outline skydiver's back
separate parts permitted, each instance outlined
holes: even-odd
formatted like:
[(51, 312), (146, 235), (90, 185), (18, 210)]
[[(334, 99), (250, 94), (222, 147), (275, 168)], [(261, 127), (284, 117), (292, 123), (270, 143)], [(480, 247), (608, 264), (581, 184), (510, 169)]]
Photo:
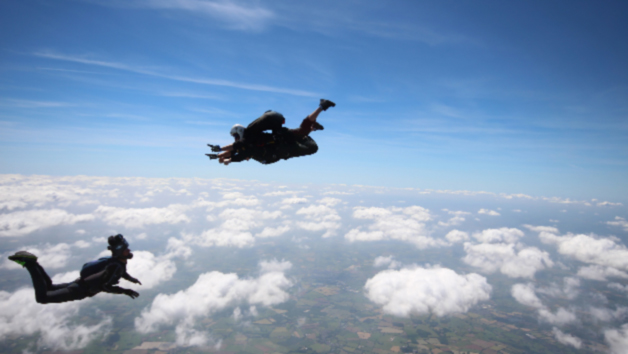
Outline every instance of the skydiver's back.
[(250, 144), (256, 142), (261, 139), (264, 139), (262, 132), (270, 130), (275, 134), (282, 129), (282, 126), (285, 122), (285, 117), (280, 113), (271, 110), (267, 111), (261, 116), (248, 125), (244, 132), (244, 139), (249, 141)]

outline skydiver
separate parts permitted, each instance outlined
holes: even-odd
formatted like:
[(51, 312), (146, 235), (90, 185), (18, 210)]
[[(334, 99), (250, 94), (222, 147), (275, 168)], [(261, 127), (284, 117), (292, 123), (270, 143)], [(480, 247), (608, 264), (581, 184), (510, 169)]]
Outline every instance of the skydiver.
[(81, 271), (81, 276), (72, 282), (60, 284), (53, 284), (51, 279), (37, 260), (37, 256), (25, 251), (18, 252), (8, 258), (26, 268), (30, 273), (35, 291), (36, 302), (43, 304), (52, 303), (59, 303), (83, 299), (87, 297), (91, 297), (101, 292), (126, 295), (134, 299), (140, 295), (136, 291), (115, 286), (122, 277), (131, 282), (141, 285), (141, 282), (127, 273), (126, 268), (127, 261), (133, 257), (128, 243), (121, 234), (108, 237), (108, 248), (112, 253), (112, 257), (105, 257), (85, 264)]
[[(279, 113), (271, 110), (266, 112), (247, 127), (237, 124), (233, 126), (230, 133), (235, 139), (235, 143), (222, 147), (215, 145), (209, 145), (213, 152), (222, 152), (218, 154), (206, 154), (212, 159), (218, 159), (220, 163), (227, 165), (232, 162), (240, 162), (246, 160), (253, 159), (264, 164), (270, 164), (282, 159), (310, 155), (316, 153), (318, 149), (317, 143), (308, 135), (313, 131), (325, 129), (322, 125), (316, 121), (319, 114), (331, 107), (335, 107), (335, 103), (321, 98), (319, 107), (304, 119), (298, 129), (288, 129), (282, 126), (285, 122), (285, 118)], [(264, 133), (268, 130), (272, 130), (272, 134)]]

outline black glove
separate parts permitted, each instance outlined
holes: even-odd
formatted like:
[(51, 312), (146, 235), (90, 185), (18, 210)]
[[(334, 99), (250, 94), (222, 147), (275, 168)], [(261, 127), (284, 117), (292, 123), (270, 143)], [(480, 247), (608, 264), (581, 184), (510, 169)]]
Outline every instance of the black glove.
[(128, 296), (134, 299), (139, 296), (139, 292), (138, 294), (136, 291), (129, 289), (125, 289), (123, 293)]
[(222, 151), (221, 147), (218, 145), (216, 145), (206, 144), (211, 148), (212, 152), (218, 152)]
[(217, 159), (218, 159), (218, 154), (204, 154), (210, 158), (210, 160)]

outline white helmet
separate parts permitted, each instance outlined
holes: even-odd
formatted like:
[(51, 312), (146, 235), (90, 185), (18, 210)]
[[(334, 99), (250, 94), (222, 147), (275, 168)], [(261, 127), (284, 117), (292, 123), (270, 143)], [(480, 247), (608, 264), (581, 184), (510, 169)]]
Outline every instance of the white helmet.
[(235, 124), (231, 129), (230, 133), (235, 139), (237, 134), (237, 139), (242, 139), (244, 133), (245, 127), (239, 124)]

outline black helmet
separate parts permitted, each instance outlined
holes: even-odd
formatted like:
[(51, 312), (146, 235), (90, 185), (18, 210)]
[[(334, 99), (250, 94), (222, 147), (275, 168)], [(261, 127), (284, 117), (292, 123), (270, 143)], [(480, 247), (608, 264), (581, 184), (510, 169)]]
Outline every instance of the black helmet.
[[(129, 245), (122, 234), (118, 234), (114, 236), (109, 236), (108, 241), (109, 245), (107, 249), (112, 251), (113, 257), (121, 257), (124, 251), (129, 248)], [(132, 254), (130, 254), (128, 258), (132, 258)]]

